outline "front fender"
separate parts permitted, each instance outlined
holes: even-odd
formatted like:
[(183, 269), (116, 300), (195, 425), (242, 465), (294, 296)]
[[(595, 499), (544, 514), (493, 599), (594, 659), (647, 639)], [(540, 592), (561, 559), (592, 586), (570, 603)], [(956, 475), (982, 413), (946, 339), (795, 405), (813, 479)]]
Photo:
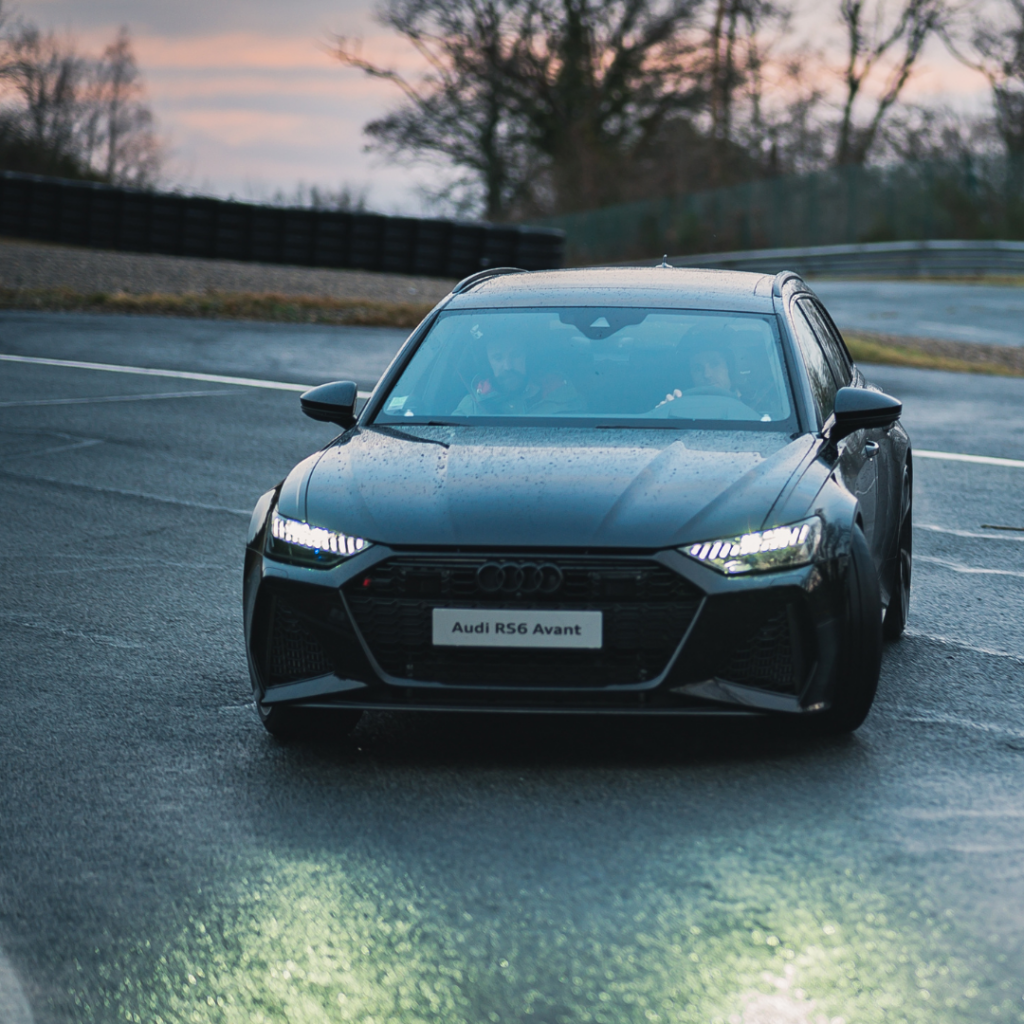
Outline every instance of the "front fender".
[(279, 482), (277, 486), (266, 492), (257, 500), (250, 518), (245, 547), (250, 548), (254, 547), (261, 548), (265, 540), (265, 529), (272, 508), (282, 486)]

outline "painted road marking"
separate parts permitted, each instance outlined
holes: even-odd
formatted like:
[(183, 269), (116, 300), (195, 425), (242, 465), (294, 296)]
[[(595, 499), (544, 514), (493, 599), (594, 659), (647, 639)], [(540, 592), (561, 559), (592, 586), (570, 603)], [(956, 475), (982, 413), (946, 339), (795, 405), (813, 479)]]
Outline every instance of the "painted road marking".
[(201, 390), (182, 392), (160, 393), (118, 396), (104, 396), (92, 398), (69, 398), (0, 402), (0, 408), (10, 408), (112, 403), (217, 396), (237, 393), (227, 389), (217, 389), (215, 390)]
[[(209, 504), (157, 495), (145, 492), (93, 485), (28, 474), (22, 474), (0, 470), (0, 477), (20, 481), (47, 484), (63, 488), (68, 488), (113, 495), (214, 512), (221, 512), (250, 518), (252, 510)], [(0, 1024), (4, 1024), (1, 1017)]]
[(1012, 534), (990, 533), (982, 533), (975, 531), (946, 527), (930, 524), (914, 523), (914, 530), (921, 530), (966, 538), (1015, 542), (1024, 544), (1024, 535), (1018, 536)]
[(993, 575), (1020, 578), (1024, 578), (1024, 572), (1012, 570), (978, 567), (936, 557), (921, 555), (914, 555), (914, 563), (922, 562), (942, 567), (957, 573), (973, 575)]
[(1024, 460), (1019, 460), (986, 456), (936, 451), (913, 449), (913, 457), (921, 458), (999, 466), (1018, 468), (1024, 468)]
[[(70, 360), (64, 360), (8, 354), (0, 354), (0, 361), (50, 366), (179, 379), (244, 386), (265, 389), (300, 392), (308, 390), (315, 385), (273, 381), (249, 378), (184, 371), (170, 370)], [(370, 391), (358, 391), (358, 397), (366, 399), (370, 396)]]
[[(301, 392), (310, 389), (312, 385), (192, 372), (138, 367), (6, 354), (0, 354), (0, 361), (4, 361), (69, 368), (152, 376), (245, 386), (265, 389)], [(967, 454), (914, 449), (914, 457), (950, 461), (1018, 468), (1024, 468), (1024, 460), (1019, 460)], [(369, 391), (358, 391), (358, 397), (366, 399), (371, 395)]]
[(933, 635), (908, 628), (905, 632), (905, 636), (929, 641), (944, 646), (951, 647), (991, 656), (1010, 659), (1019, 662), (1024, 662), (1024, 657), (1017, 653), (976, 645), (942, 636)]

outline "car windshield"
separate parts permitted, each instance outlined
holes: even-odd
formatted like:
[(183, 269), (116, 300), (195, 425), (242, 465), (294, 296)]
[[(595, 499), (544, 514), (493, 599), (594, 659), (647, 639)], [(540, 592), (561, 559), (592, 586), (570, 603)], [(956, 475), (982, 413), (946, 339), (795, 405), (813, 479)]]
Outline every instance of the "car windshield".
[(375, 423), (506, 423), (510, 420), (603, 425), (786, 429), (794, 418), (776, 320), (772, 315), (635, 308), (568, 307), (454, 310), (442, 312), (379, 407)]

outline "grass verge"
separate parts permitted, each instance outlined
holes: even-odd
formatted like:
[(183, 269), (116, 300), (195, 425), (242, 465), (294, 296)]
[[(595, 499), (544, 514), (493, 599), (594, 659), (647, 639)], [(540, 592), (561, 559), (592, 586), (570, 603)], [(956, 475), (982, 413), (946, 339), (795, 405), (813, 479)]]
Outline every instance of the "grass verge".
[[(208, 292), (183, 294), (103, 292), (83, 293), (67, 289), (20, 289), (0, 288), (0, 309), (135, 314), (273, 322), (415, 328), (434, 303), (328, 298), (261, 293)], [(993, 346), (859, 331), (846, 334), (846, 341), (855, 360), (859, 362), (1002, 376), (1024, 376), (1024, 347)]]
[(1019, 377), (1024, 375), (1024, 348), (966, 343), (862, 332), (849, 332), (844, 335), (848, 347), (855, 361), (860, 362), (969, 373)]
[(20, 289), (0, 288), (0, 309), (10, 309), (152, 315), (333, 325), (383, 326), (405, 328), (415, 327), (432, 307), (434, 303), (327, 298), (260, 293), (209, 292), (180, 294), (131, 294), (120, 292), (81, 293), (68, 289)]

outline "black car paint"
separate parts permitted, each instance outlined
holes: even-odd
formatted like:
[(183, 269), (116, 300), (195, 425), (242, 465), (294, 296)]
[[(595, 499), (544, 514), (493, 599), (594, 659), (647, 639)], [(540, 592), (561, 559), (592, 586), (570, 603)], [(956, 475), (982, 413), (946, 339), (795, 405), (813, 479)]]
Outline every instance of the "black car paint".
[[(909, 440), (900, 425), (852, 433), (834, 446), (825, 434), (787, 321), (794, 300), (812, 293), (795, 274), (759, 282), (761, 309), (766, 299), (785, 326), (783, 341), (801, 430), (793, 437), (755, 431), (715, 432), (706, 438), (688, 431), (530, 427), (375, 427), (373, 416), (445, 299), (412, 335), (379, 382), (354, 427), (296, 466), (283, 483), (259, 500), (250, 529), (245, 575), (246, 646), (258, 700), (315, 706), (438, 707), (708, 713), (798, 711), (828, 707), (840, 642), (843, 587), (851, 528), (859, 523), (868, 538), (886, 602), (897, 551), (896, 525), (904, 463), (909, 461)], [(360, 648), (345, 679), (331, 673), (268, 687), (261, 668), (259, 608), (280, 587), (343, 605), (349, 618), (342, 587), (403, 551), (487, 551), (500, 556), (565, 550), (597, 552), (609, 558), (632, 552), (669, 567), (707, 595), (670, 662), (658, 678), (594, 691), (453, 686), (425, 680), (387, 677), (352, 619), (348, 624)], [(687, 664), (700, 675), (699, 635), (711, 612), (745, 596), (789, 599), (805, 618), (816, 659), (801, 693), (794, 696), (761, 693), (717, 679), (689, 678)], [(825, 521), (824, 539), (816, 563), (793, 571), (728, 578), (676, 551), (683, 544), (796, 521), (814, 513)], [(284, 565), (263, 556), (266, 519), (275, 503), (283, 514), (368, 538), (374, 545), (332, 570)], [(601, 295), (601, 304), (652, 304), (651, 294)], [(686, 294), (686, 308), (716, 308), (714, 301)], [(537, 304), (537, 294), (525, 289), (520, 304)], [(854, 367), (852, 386), (871, 387)], [(312, 617), (312, 630), (332, 628)], [(874, 458), (867, 455), (869, 441), (879, 446)]]

